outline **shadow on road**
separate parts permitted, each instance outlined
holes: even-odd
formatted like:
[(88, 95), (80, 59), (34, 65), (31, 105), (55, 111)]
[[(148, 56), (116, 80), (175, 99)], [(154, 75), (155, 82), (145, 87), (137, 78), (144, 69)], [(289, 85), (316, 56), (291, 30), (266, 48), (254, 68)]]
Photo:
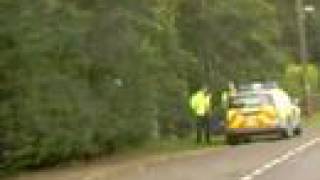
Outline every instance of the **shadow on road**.
[(286, 140), (288, 139), (283, 139), (278, 136), (272, 135), (261, 135), (259, 136), (245, 137), (241, 138), (239, 145), (251, 145), (257, 143), (273, 143), (285, 140)]

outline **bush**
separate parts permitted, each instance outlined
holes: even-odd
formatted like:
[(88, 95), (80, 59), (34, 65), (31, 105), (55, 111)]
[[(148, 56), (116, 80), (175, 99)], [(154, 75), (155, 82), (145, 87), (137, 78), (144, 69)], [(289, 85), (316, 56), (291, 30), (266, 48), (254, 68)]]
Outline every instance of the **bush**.
[(103, 154), (110, 154), (126, 146), (136, 146), (149, 140), (156, 140), (162, 137), (178, 136), (183, 137), (188, 136), (193, 123), (189, 115), (188, 96), (205, 82), (211, 85), (215, 95), (214, 102), (218, 101), (220, 92), (231, 78), (239, 81), (257, 78), (267, 78), (270, 74), (270, 68), (275, 78), (281, 74), (282, 61), (276, 54), (278, 32), (275, 28), (276, 16), (274, 5), (268, 1), (259, 2), (254, 0), (207, 2), (206, 7), (194, 1), (110, 0), (99, 1), (95, 0), (64, 1), (60, 0), (48, 0), (32, 2), (25, 0), (14, 1), (10, 0), (1, 0), (0, 6), (5, 7), (0, 16), (0, 138), (0, 169), (11, 170), (29, 167), (36, 167), (54, 164), (71, 159), (88, 158)]

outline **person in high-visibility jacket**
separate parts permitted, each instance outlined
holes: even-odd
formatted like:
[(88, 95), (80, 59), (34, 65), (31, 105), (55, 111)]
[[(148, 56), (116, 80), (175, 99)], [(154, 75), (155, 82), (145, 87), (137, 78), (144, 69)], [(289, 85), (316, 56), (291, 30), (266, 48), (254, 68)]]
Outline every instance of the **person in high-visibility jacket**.
[(237, 91), (233, 82), (229, 82), (229, 89), (222, 92), (221, 95), (221, 105), (222, 107), (225, 112), (224, 112), (225, 114), (229, 106), (229, 102), (230, 98), (231, 97), (236, 95)]
[(206, 141), (208, 144), (210, 141), (210, 129), (209, 118), (211, 110), (211, 95), (208, 90), (208, 88), (203, 88), (192, 95), (190, 99), (190, 106), (193, 112), (196, 117), (197, 123), (197, 143), (201, 143), (203, 135), (205, 135)]
[(225, 110), (228, 108), (229, 104), (229, 99), (230, 93), (227, 91), (223, 91), (221, 94), (221, 105), (224, 111)]

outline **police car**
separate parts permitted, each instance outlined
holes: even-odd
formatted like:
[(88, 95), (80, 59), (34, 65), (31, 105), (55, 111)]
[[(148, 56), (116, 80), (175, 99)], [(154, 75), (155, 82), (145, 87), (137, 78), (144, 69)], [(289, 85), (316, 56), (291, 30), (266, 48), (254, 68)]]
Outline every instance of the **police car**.
[(226, 125), (226, 137), (227, 143), (232, 144), (238, 143), (240, 138), (246, 137), (259, 134), (271, 134), (269, 133), (277, 134), (284, 138), (289, 138), (295, 135), (300, 135), (302, 131), (300, 114), (301, 115), (300, 109), (296, 103), (292, 101), (292, 100), (286, 92), (274, 84), (273, 85), (267, 84), (268, 86), (264, 84), (255, 84), (247, 88), (239, 88), (239, 91), (234, 95), (230, 97), (229, 106), (227, 113), (225, 125)]

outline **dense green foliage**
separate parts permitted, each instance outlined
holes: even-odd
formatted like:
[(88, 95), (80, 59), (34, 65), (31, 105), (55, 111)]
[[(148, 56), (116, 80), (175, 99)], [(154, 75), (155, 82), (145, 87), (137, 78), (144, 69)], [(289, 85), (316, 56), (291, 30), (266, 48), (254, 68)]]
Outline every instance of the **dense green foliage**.
[[(288, 65), (283, 77), (282, 84), (286, 89), (290, 90), (290, 92), (293, 96), (297, 97), (301, 97), (302, 96), (304, 92), (303, 88), (301, 88), (303, 73), (303, 69), (300, 65), (294, 64), (288, 64)], [(318, 89), (318, 79), (319, 73), (318, 69), (315, 65), (310, 64), (308, 67), (307, 78), (311, 89), (313, 93), (314, 92)]]
[[(0, 168), (8, 170), (52, 164), (74, 158), (87, 158), (101, 154), (111, 153), (125, 146), (134, 146), (149, 140), (173, 135), (184, 136), (189, 134), (192, 122), (187, 104), (189, 94), (204, 83), (208, 83), (216, 95), (227, 86), (229, 80), (241, 82), (259, 79), (281, 79), (285, 68), (288, 51), (279, 47), (282, 33), (277, 9), (278, 5), (269, 0), (134, 0), (44, 0), (40, 1), (20, 0), (1, 0), (0, 33)], [(217, 101), (220, 96), (213, 96)]]
[[(281, 47), (285, 49), (297, 58), (299, 51), (297, 20), (297, 14), (296, 10), (295, 1), (289, 0), (272, 0), (277, 2), (278, 15), (280, 23), (281, 35)], [(306, 12), (305, 15), (306, 35), (308, 50), (308, 54), (310, 59), (313, 63), (317, 63), (319, 65), (320, 52), (318, 47), (320, 43), (319, 29), (320, 25), (319, 17), (320, 13), (319, 8), (320, 10), (320, 1), (314, 0), (303, 0), (304, 5), (310, 5), (314, 6), (315, 10), (314, 12)]]

